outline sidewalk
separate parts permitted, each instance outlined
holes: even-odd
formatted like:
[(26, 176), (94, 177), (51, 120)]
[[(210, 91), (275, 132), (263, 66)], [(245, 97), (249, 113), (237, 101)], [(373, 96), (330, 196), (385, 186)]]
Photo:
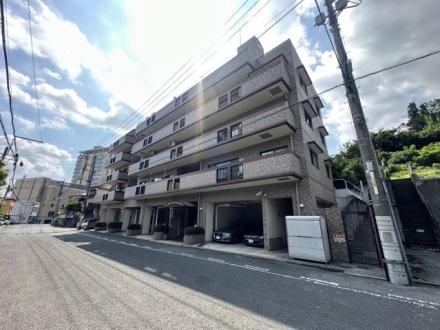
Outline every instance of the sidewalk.
[(204, 244), (196, 245), (188, 245), (178, 241), (160, 240), (155, 240), (152, 235), (125, 236), (127, 235), (122, 232), (111, 234), (106, 233), (108, 232), (98, 232), (109, 235), (113, 235), (154, 242), (169, 245), (180, 246), (220, 252), (234, 254), (248, 257), (259, 258), (287, 263), (296, 264), (304, 266), (311, 267), (334, 272), (341, 272), (350, 275), (383, 280), (387, 280), (384, 269), (376, 266), (336, 262), (333, 261), (329, 264), (293, 259), (288, 256), (287, 249), (275, 251), (268, 251), (262, 248), (248, 246), (240, 244), (225, 244), (212, 242), (208, 242)]

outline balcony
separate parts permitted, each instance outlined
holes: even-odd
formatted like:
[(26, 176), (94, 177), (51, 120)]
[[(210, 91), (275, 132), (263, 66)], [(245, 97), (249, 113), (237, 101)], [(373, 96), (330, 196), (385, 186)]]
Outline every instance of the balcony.
[(101, 197), (101, 203), (105, 204), (109, 203), (120, 202), (124, 200), (124, 191), (109, 191), (107, 192), (102, 194)]
[[(298, 180), (301, 176), (300, 160), (296, 155), (289, 151), (275, 155), (255, 158), (250, 160), (233, 164), (220, 168), (212, 168), (175, 177), (131, 187), (125, 188), (125, 199), (134, 198), (140, 199), (149, 196), (159, 196), (165, 194), (179, 194), (228, 189), (271, 184)], [(219, 170), (226, 175), (218, 177)], [(231, 171), (234, 166), (235, 171)]]
[[(220, 95), (227, 95), (227, 102), (219, 108), (219, 94), (202, 105), (190, 112), (180, 114), (174, 118), (169, 118), (166, 125), (155, 131), (144, 131), (145, 139), (151, 138), (153, 143), (146, 143), (142, 140), (138, 142), (133, 146), (132, 153), (135, 154), (147, 155), (150, 150), (161, 150), (169, 146), (173, 140), (178, 141), (186, 140), (201, 133), (214, 127), (222, 123), (229, 121), (252, 110), (279, 98), (290, 90), (290, 80), (284, 62), (281, 58), (277, 58), (274, 65), (268, 69), (255, 71), (251, 77), (246, 80), (239, 86), (236, 85), (232, 87), (240, 87), (240, 91), (237, 97), (232, 97), (233, 88)], [(175, 128), (174, 124), (184, 117), (185, 122), (184, 127)]]
[(109, 147), (109, 153), (115, 153), (130, 151), (133, 145), (136, 141), (136, 139), (134, 135), (134, 130), (133, 130), (120, 138), (111, 145)]
[(114, 171), (106, 177), (106, 183), (110, 184), (119, 183), (123, 183), (128, 181), (128, 174), (125, 172), (118, 171)]
[(115, 155), (112, 155), (112, 156), (109, 160), (106, 165), (106, 168), (111, 168), (116, 170), (124, 167), (127, 166), (133, 162), (134, 162), (140, 159), (138, 157), (126, 152), (120, 152)]
[[(135, 175), (141, 177), (155, 172), (160, 165), (160, 170), (167, 170), (206, 158), (212, 157), (220, 154), (252, 146), (256, 144), (269, 141), (290, 134), (294, 125), (293, 113), (282, 104), (264, 110), (244, 118), (240, 121), (232, 122), (228, 125), (220, 128), (176, 146), (165, 150), (140, 162), (130, 165), (128, 171), (129, 175)], [(241, 123), (240, 133), (233, 137), (230, 134), (232, 125)], [(225, 141), (218, 142), (218, 132), (225, 129), (229, 129)], [(174, 149), (176, 157), (171, 158)], [(179, 156), (179, 148), (182, 152)]]

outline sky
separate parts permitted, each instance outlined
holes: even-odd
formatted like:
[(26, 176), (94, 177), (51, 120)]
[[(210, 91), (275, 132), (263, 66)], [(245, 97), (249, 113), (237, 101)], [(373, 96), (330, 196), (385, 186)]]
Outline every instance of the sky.
[[(252, 36), (258, 36), (297, 1), (283, 0), (227, 0), (219, 1), (197, 0), (119, 0), (98, 1), (76, 0), (65, 1), (45, 0), (29, 0), (35, 64), (34, 80), (27, 2), (22, 0), (7, 0), (8, 48), (16, 135), (43, 140), (44, 144), (18, 139), (18, 150), (23, 166), (17, 169), (17, 178), (41, 176), (70, 181), (78, 152), (99, 145), (107, 146), (142, 120), (235, 55), (237, 47)], [(440, 48), (440, 22), (438, 15), (440, 4), (437, 0), (392, 0), (386, 1), (364, 0), (361, 5), (344, 11), (339, 17), (342, 34), (356, 77)], [(370, 130), (396, 126), (406, 120), (406, 108), (409, 102), (420, 103), (440, 96), (440, 54), (424, 60), (359, 81), (358, 86)], [(259, 39), (266, 52), (287, 39), (291, 40), (307, 69), (318, 92), (338, 84), (343, 80), (324, 28), (314, 26), (314, 18), (318, 13), (314, 0), (305, 1)], [(330, 133), (328, 141), (330, 155), (338, 152), (345, 142), (355, 137), (343, 87), (322, 95), (324, 121)], [(8, 131), (11, 135), (10, 116), (8, 112), (4, 61), (0, 65), (0, 110)], [(161, 90), (158, 89), (186, 63), (182, 71)], [(2, 151), (6, 142), (1, 136), (0, 145)]]

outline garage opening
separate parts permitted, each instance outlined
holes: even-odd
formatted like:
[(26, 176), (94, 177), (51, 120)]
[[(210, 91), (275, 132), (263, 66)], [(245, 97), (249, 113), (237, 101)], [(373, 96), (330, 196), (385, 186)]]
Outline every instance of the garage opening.
[(238, 202), (222, 204), (217, 204), (215, 208), (215, 221), (213, 237), (213, 241), (227, 243), (244, 243), (255, 246), (264, 246), (263, 225), (262, 208), (260, 202)]
[(287, 198), (273, 199), (267, 198), (265, 201), (266, 205), (267, 223), (267, 250), (278, 250), (282, 249), (287, 248), (287, 235), (285, 219), (285, 215), (293, 215), (293, 206), (291, 198)]

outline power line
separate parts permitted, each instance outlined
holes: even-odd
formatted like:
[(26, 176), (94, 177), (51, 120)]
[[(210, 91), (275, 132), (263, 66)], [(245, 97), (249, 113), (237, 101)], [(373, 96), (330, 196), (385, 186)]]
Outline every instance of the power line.
[[(341, 83), (317, 93), (314, 95), (297, 102), (288, 106), (279, 109), (275, 111), (265, 115), (261, 117), (255, 118), (242, 126), (242, 128), (255, 123), (263, 119), (277, 114), (285, 110), (287, 110), (299, 105), (307, 101), (312, 100), (317, 97), (344, 86), (344, 83)], [(440, 53), (440, 49), (439, 51), (432, 52), (412, 59), (407, 61), (403, 62), (374, 71), (353, 79), (356, 80), (360, 80), (380, 73), (406, 64), (411, 63), (424, 58)], [(204, 140), (199, 143), (193, 144), (191, 145), (191, 149), (195, 148), (210, 141), (216, 140), (218, 136), (214, 136), (214, 137)], [(165, 152), (164, 157), (156, 159), (156, 161), (160, 161), (164, 159), (169, 159), (169, 154)], [(154, 164), (151, 162), (150, 166)]]
[(11, 117), (11, 124), (13, 136), (12, 144), (13, 142), (15, 149), (13, 154), (17, 154), (18, 152), (16, 141), (16, 133), (14, 119), (14, 115), (12, 105), (12, 96), (10, 82), (9, 67), (7, 51), (5, 29), (6, 31), (5, 22), (5, 15), (4, 0), (0, 0), (1, 21), (2, 33), (2, 42), (4, 57), (5, 66), (6, 80), (9, 105), (9, 109)]
[(41, 142), (43, 140), (42, 137), (41, 123), (39, 105), (39, 99), (37, 85), (36, 78), (35, 59), (34, 54), (33, 37), (31, 19), (31, 12), (30, 7), (29, 0), (27, 0), (28, 18), (29, 33), (30, 37), (31, 51), (32, 64), (33, 74), (34, 85), (35, 99), (35, 106), (37, 114), (38, 123), (40, 138)]
[(244, 7), (249, 0), (245, 0), (243, 4), (230, 16), (224, 24), (226, 25), (235, 15), (236, 14)]
[[(294, 7), (292, 8), (281, 17), (276, 20), (275, 23), (271, 24), (264, 32), (259, 35), (259, 37), (263, 36), (266, 33), (271, 29), (290, 13), (300, 5), (304, 0), (298, 1), (300, 2), (294, 1)], [(247, 24), (248, 24), (250, 20), (256, 16), (270, 1), (267, 1), (261, 8), (236, 31), (224, 42), (227, 42), (232, 39), (232, 37), (236, 35), (239, 31), (241, 29)], [(176, 88), (177, 88), (184, 82), (189, 79), (194, 72), (194, 70), (182, 80)], [(208, 60), (212, 58), (212, 57), (217, 51), (219, 47), (217, 46), (213, 54), (211, 54), (200, 64), (204, 64)], [(168, 93), (153, 105), (156, 106), (166, 98), (171, 92)], [(290, 4), (282, 9), (277, 16), (278, 16), (287, 8), (292, 5)], [(193, 64), (190, 68), (185, 71), (186, 72), (195, 66)], [(271, 21), (267, 23), (272, 23), (272, 19)], [(163, 95), (164, 91), (160, 94)], [(184, 74), (182, 74), (178, 77), (180, 77)], [(110, 136), (116, 136), (114, 134)], [(203, 53), (206, 54), (207, 52)], [(132, 122), (133, 125), (133, 119)]]
[[(175, 79), (168, 87), (153, 98), (153, 95), (139, 107), (137, 109), (136, 113), (143, 107), (149, 105), (151, 109), (159, 104), (174, 90), (180, 86), (191, 77), (191, 76), (196, 70), (192, 70), (172, 91), (167, 92), (173, 85), (177, 83), (179, 79), (183, 77), (188, 71), (194, 68), (195, 64), (193, 64), (188, 68)], [(136, 122), (144, 116), (137, 114), (133, 114), (126, 119), (121, 126), (117, 131), (108, 135), (102, 140), (98, 144), (102, 141), (106, 141), (110, 140), (127, 129)], [(189, 63), (195, 58), (192, 57), (173, 75), (174, 77)], [(212, 45), (200, 56), (203, 57), (216, 46)], [(264, 8), (271, 0), (269, 0), (250, 18), (252, 18)], [(167, 82), (160, 87), (154, 94), (156, 94), (173, 78), (170, 78)], [(246, 16), (249, 10), (239, 18), (236, 23)], [(232, 27), (230, 27), (224, 32), (224, 36), (231, 31)], [(232, 36), (237, 34), (239, 30), (237, 30), (230, 38), (226, 40), (226, 42), (230, 40)], [(259, 0), (253, 4), (250, 9), (251, 9), (261, 0)], [(249, 20), (240, 27), (240, 29), (244, 27), (250, 20)], [(212, 58), (209, 55), (207, 58), (208, 59)], [(163, 94), (165, 97), (160, 98)], [(202, 64), (206, 62), (206, 60), (201, 63)], [(150, 104), (155, 103), (152, 105)]]

